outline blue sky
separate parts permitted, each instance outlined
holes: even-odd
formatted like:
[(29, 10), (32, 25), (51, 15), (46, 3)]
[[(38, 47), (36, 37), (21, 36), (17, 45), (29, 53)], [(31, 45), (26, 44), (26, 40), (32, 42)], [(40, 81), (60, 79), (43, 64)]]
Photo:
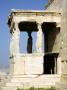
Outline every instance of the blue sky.
[(10, 36), (9, 29), (7, 24), (8, 18), (9, 12), (10, 14), (11, 9), (16, 9), (31, 10), (44, 10), (45, 8), (45, 4), (49, 1), (47, 0), (0, 0), (0, 69), (6, 68), (5, 69), (9, 67), (9, 50), (10, 44), (9, 46), (10, 40)]

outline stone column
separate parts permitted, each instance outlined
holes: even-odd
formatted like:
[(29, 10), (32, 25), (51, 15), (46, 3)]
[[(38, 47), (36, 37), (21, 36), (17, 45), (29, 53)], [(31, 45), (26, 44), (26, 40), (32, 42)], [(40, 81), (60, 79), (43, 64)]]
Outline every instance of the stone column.
[(38, 23), (38, 30), (37, 34), (36, 47), (36, 52), (41, 53), (42, 51), (42, 32), (41, 23)]
[(13, 23), (13, 26), (11, 34), (10, 47), (10, 56), (12, 57), (14, 54), (19, 53), (19, 43), (20, 39), (19, 41), (20, 37), (20, 32), (18, 27), (18, 23)]
[(28, 53), (32, 53), (32, 38), (31, 33), (33, 32), (27, 32), (28, 34), (28, 38), (27, 47), (27, 51)]

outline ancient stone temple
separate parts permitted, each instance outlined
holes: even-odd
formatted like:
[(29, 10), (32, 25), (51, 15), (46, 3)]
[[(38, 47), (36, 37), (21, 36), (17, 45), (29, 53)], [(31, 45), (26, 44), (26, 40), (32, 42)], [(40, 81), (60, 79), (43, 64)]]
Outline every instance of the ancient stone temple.
[[(11, 37), (10, 44), (10, 75), (11, 77), (8, 83), (7, 81), (6, 84), (3, 88), (2, 86), (2, 90), (15, 90), (20, 89), (33, 87), (38, 88), (48, 88), (52, 86), (56, 87), (57, 89), (58, 90), (67, 90), (67, 79), (66, 81), (67, 75), (67, 42), (66, 38), (67, 34), (66, 27), (67, 21), (66, 19), (67, 15), (66, 8), (67, 2), (65, 2), (62, 0), (62, 2), (61, 4), (61, 0), (49, 0), (49, 2), (46, 7), (46, 10), (12, 10), (11, 14), (10, 14), (8, 19), (8, 23), (10, 30)], [(27, 53), (20, 52), (20, 33), (23, 32), (27, 32), (27, 45), (26, 47)], [(36, 39), (34, 43), (33, 41), (32, 33), (35, 32), (36, 34)], [(34, 52), (33, 50), (33, 42), (35, 45), (36, 48)], [(23, 41), (22, 44), (24, 45)]]

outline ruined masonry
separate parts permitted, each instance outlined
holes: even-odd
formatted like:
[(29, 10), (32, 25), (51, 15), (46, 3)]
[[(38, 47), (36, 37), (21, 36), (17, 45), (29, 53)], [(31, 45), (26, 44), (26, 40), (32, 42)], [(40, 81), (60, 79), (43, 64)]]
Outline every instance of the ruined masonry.
[[(9, 73), (10, 78), (8, 82), (0, 89), (3, 90), (12, 90), (23, 89), (32, 87), (39, 88), (49, 88), (52, 86), (53, 86), (57, 89), (55, 90), (67, 90), (67, 10), (67, 1), (65, 0), (49, 0), (48, 4), (46, 6), (46, 10), (42, 11), (43, 10), (12, 10), (10, 14), (8, 19), (8, 23), (10, 30), (11, 37), (10, 44), (10, 75)], [(27, 52), (26, 53), (20, 52), (20, 36), (21, 32), (26, 32), (28, 37), (26, 37), (27, 39), (27, 44), (26, 48)], [(37, 33), (36, 34), (36, 38), (33, 38), (32, 35), (33, 32)], [(33, 52), (33, 43), (35, 44), (35, 48), (36, 48)], [(34, 43), (33, 40), (34, 39), (36, 39)], [(24, 45), (23, 41), (22, 44)]]

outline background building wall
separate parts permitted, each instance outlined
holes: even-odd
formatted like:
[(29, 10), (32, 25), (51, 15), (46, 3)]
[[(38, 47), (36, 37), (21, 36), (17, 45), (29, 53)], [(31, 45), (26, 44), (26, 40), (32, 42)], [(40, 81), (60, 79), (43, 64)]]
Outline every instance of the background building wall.
[[(51, 11), (52, 11), (56, 12), (54, 11), (58, 12), (59, 10), (59, 12), (63, 11), (64, 4), (67, 3), (67, 0), (52, 0), (54, 1), (50, 0), (48, 4), (47, 5), (46, 10)], [(50, 2), (51, 2), (51, 3), (50, 4)]]

